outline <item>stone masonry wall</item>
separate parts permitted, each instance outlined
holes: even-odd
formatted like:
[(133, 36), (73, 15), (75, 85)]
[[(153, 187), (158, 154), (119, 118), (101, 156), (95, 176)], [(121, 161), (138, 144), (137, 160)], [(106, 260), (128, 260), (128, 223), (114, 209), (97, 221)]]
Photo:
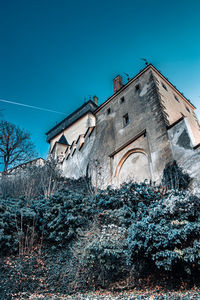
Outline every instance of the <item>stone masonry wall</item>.
[[(145, 180), (153, 182), (160, 183), (162, 178), (162, 174), (166, 164), (175, 160), (195, 178), (198, 176), (198, 166), (200, 162), (200, 149), (194, 149), (194, 131), (191, 130), (191, 124), (195, 124), (195, 135), (199, 129), (197, 121), (193, 117), (193, 112), (189, 113), (184, 120), (174, 124), (182, 115), (182, 109), (186, 110), (185, 103), (179, 104), (170, 89), (170, 100), (161, 89), (162, 81), (158, 81), (158, 76), (153, 67), (149, 66), (137, 76), (131, 80), (104, 103), (94, 113), (96, 120), (96, 124), (90, 135), (86, 133), (87, 128), (81, 129), (81, 133), (75, 132), (82, 135), (80, 141), (84, 142), (81, 147), (75, 142), (64, 159), (62, 165), (63, 174), (67, 177), (77, 179), (83, 176), (90, 176), (94, 187), (103, 189), (110, 185), (118, 187), (121, 184), (130, 180), (143, 181)], [(171, 119), (167, 115), (171, 111), (173, 112), (174, 101), (177, 102), (176, 108), (176, 112), (172, 113)], [(165, 99), (167, 110), (163, 106), (163, 99)]]
[(190, 133), (188, 130), (187, 119), (183, 119), (170, 129), (168, 131), (169, 138), (170, 140), (174, 158), (177, 162), (180, 167), (182, 167), (183, 171), (187, 172), (193, 180), (192, 184), (194, 185), (199, 184), (200, 174), (200, 146), (196, 149), (193, 148), (192, 141), (190, 137)]
[[(130, 173), (130, 167), (133, 177), (138, 177), (137, 172), (147, 172), (138, 178), (159, 182), (161, 175), (166, 163), (173, 160), (170, 144), (168, 138), (164, 116), (160, 107), (160, 102), (151, 70), (150, 69), (114, 97), (110, 103), (108, 103), (96, 113), (96, 126), (90, 140), (86, 141), (81, 151), (77, 151), (68, 160), (64, 160), (63, 167), (63, 172), (66, 177), (72, 177), (77, 178), (87, 173), (91, 176), (93, 184), (99, 187), (104, 188), (111, 184), (118, 185), (127, 179), (126, 173)], [(137, 154), (130, 161), (130, 165), (124, 162), (123, 171), (120, 175), (120, 182), (116, 177), (116, 170), (123, 157), (127, 152), (127, 160), (129, 156), (129, 150), (130, 154), (139, 153), (145, 155), (146, 159), (142, 156)], [(134, 175), (134, 160), (140, 160), (143, 164), (139, 170), (137, 165)], [(128, 113), (129, 123), (125, 126), (123, 117)], [(142, 139), (136, 137), (145, 130), (145, 135)], [(136, 138), (134, 142), (130, 142)], [(124, 96), (124, 101), (121, 100)], [(111, 154), (117, 152), (117, 153), (113, 155)]]

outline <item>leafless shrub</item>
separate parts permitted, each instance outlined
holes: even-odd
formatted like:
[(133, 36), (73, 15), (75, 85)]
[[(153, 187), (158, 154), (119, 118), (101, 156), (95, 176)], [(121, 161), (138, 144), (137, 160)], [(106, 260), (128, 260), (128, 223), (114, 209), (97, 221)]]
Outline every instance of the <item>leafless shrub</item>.
[(55, 192), (61, 180), (61, 173), (59, 168), (54, 160), (47, 160), (43, 165), (39, 166), (30, 166), (23, 169), (17, 170), (13, 173), (7, 174), (2, 174), (0, 180), (0, 194), (3, 199), (10, 197), (13, 198), (17, 198), (21, 196), (28, 200), (40, 196), (48, 197)]

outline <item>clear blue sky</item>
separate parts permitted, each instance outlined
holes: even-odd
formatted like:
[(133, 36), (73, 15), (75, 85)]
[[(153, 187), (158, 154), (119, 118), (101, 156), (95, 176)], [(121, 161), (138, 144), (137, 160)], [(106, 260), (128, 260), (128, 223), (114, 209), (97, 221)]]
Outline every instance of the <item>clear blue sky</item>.
[[(177, 0), (173, 1), (149, 0), (97, 0), (8, 0), (10, 1), (0, 0), (0, 98), (63, 112), (67, 115), (84, 103), (84, 97), (96, 94), (102, 103), (113, 93), (112, 86), (112, 79), (119, 73), (125, 72), (133, 76), (145, 66), (140, 57), (145, 57), (153, 64), (197, 107), (197, 114), (200, 118), (199, 104), (200, 100), (200, 0)], [(46, 157), (48, 150), (48, 145), (45, 140), (45, 132), (66, 116), (3, 103), (0, 103), (4, 118), (28, 130), (31, 134), (40, 156)]]

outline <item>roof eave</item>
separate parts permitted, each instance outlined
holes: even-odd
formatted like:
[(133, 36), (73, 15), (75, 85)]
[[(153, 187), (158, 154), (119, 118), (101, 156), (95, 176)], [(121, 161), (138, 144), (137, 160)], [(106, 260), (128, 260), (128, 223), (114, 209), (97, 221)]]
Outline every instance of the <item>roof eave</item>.
[[(98, 107), (98, 105), (97, 105), (91, 100), (88, 101), (82, 105), (80, 107), (70, 114), (65, 118), (57, 124), (47, 132), (44, 134), (48, 135), (50, 133), (62, 124), (63, 120), (64, 122), (65, 120), (70, 118), (83, 108), (85, 106), (90, 103), (93, 105)], [(94, 112), (90, 110), (91, 114), (92, 113)], [(80, 119), (82, 117), (81, 115)], [(78, 120), (77, 118), (76, 122)]]

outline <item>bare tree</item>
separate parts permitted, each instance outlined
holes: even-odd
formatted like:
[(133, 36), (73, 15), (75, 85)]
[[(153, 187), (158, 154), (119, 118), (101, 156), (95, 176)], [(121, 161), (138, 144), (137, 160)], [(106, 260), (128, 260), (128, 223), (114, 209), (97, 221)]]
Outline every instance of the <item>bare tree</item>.
[(24, 130), (21, 129), (15, 125), (4, 120), (0, 122), (0, 156), (1, 164), (3, 164), (3, 167), (4, 173), (7, 173), (8, 167), (13, 167), (21, 163), (27, 162), (36, 156), (36, 153), (35, 148), (30, 138), (30, 134)]

